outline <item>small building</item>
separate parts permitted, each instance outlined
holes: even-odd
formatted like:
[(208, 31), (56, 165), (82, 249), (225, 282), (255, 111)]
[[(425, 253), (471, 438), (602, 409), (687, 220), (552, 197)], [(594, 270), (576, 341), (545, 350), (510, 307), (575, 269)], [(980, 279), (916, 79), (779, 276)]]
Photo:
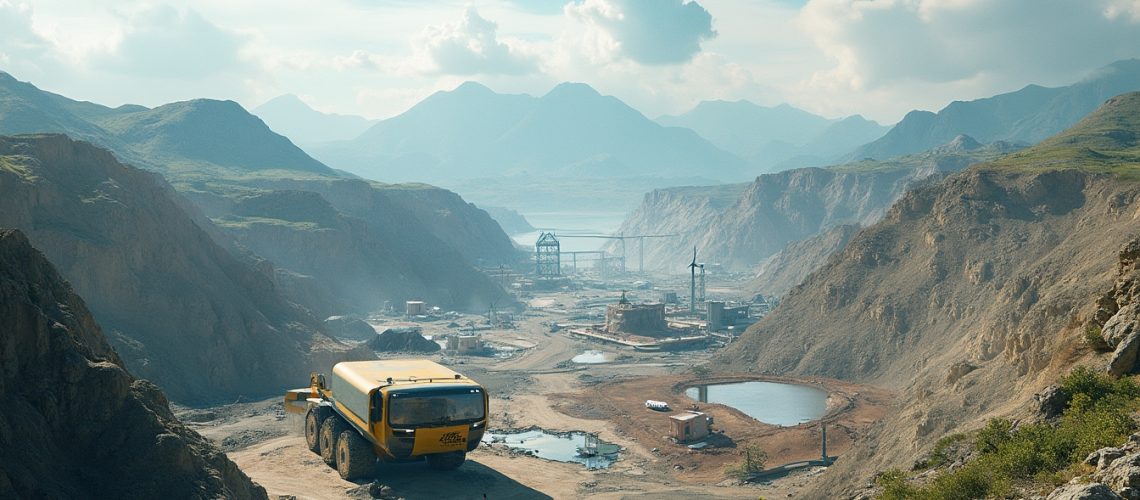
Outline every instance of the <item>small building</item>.
[(662, 302), (666, 304), (678, 304), (679, 300), (677, 292), (673, 291), (669, 291), (662, 294)]
[(482, 353), (484, 349), (479, 335), (454, 334), (447, 337), (446, 341), (447, 347), (447, 351), (452, 352), (458, 355), (465, 355), (478, 354)]
[(653, 335), (668, 331), (665, 316), (664, 304), (632, 304), (623, 293), (619, 303), (607, 306), (605, 330), (608, 333), (623, 333), (639, 335)]
[(406, 301), (406, 315), (410, 317), (415, 316), (420, 316), (426, 314), (426, 306), (425, 302), (421, 301)]
[(725, 303), (721, 301), (708, 301), (706, 304), (706, 311), (707, 329), (711, 332), (717, 332), (727, 326), (725, 320)]
[(678, 442), (688, 442), (703, 439), (709, 435), (712, 418), (702, 412), (689, 410), (683, 413), (670, 416), (671, 432), (671, 436)]

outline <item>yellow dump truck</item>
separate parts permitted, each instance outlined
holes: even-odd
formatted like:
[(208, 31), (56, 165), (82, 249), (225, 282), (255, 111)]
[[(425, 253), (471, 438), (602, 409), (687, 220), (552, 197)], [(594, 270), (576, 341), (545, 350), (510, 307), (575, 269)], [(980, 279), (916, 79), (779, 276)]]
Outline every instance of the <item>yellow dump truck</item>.
[(321, 455), (326, 463), (336, 468), (342, 478), (349, 480), (370, 474), (378, 458), (387, 461), (412, 461), (425, 459), (431, 467), (444, 470), (458, 467), (464, 463), (466, 454), (478, 446), (487, 424), (488, 395), (480, 384), (439, 364), (426, 360), (380, 360), (338, 363), (333, 368), (331, 376), (312, 374), (309, 388), (291, 390), (284, 395), (286, 411), (305, 415), (304, 430), (307, 447)]

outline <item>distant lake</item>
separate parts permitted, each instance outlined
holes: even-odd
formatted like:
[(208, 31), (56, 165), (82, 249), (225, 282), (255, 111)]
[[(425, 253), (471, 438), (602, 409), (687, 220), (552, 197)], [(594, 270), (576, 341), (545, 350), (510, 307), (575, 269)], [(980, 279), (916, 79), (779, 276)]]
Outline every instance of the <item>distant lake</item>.
[(561, 251), (592, 251), (601, 249), (609, 240), (596, 238), (575, 238), (572, 234), (615, 234), (626, 216), (625, 212), (595, 211), (554, 211), (550, 212), (523, 212), (524, 216), (531, 225), (539, 230), (512, 236), (513, 241), (532, 250), (541, 232), (553, 229), (559, 240)]

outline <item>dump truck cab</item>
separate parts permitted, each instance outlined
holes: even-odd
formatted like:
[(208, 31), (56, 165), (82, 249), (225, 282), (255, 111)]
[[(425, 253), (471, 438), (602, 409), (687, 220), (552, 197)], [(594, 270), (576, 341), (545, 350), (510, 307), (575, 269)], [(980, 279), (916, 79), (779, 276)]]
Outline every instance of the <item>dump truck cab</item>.
[(377, 458), (388, 461), (410, 461), (426, 459), (431, 466), (440, 469), (456, 468), (465, 461), (465, 454), (478, 446), (487, 425), (489, 399), (485, 389), (475, 381), (434, 362), (426, 360), (379, 360), (337, 363), (329, 376), (313, 374), (309, 388), (290, 391), (285, 396), (286, 410), (305, 414), (305, 434), (307, 445), (348, 480), (370, 472)]

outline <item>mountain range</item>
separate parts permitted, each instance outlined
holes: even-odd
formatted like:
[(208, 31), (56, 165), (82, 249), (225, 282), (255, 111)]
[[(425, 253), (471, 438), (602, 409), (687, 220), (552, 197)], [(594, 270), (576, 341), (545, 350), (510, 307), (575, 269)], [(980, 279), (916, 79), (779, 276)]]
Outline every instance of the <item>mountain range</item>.
[(519, 174), (608, 178), (641, 176), (682, 177), (697, 175), (726, 180), (749, 177), (747, 165), (734, 155), (718, 148), (689, 129), (662, 126), (612, 96), (603, 96), (585, 83), (562, 83), (541, 97), (518, 94), (499, 94), (476, 82), (468, 82), (451, 91), (435, 93), (398, 116), (381, 121), (354, 139), (312, 148), (313, 155), (329, 164), (365, 177), (387, 180), (418, 180), (430, 182)]
[(722, 101), (704, 101), (688, 112), (676, 116), (666, 115), (656, 120), (664, 125), (690, 128), (716, 145), (744, 159), (757, 173), (782, 170), (792, 167), (820, 166), (831, 163), (854, 148), (881, 137), (890, 128), (856, 115), (837, 120), (832, 120), (783, 104), (773, 107), (764, 107), (743, 100), (734, 102)]
[(1097, 71), (1080, 81), (1068, 86), (1049, 88), (1036, 85), (1029, 85), (1017, 91), (971, 101), (955, 101), (936, 113), (915, 110), (909, 113), (884, 136), (857, 149), (846, 157), (850, 160), (858, 160), (866, 158), (885, 159), (926, 150), (948, 141), (960, 134), (968, 135), (984, 143), (1000, 140), (1034, 144), (1069, 127), (1113, 96), (1140, 89), (1140, 60), (1131, 59), (1116, 62)]
[[(234, 102), (201, 99), (148, 108), (130, 105), (113, 109), (52, 94), (0, 72), (0, 134), (62, 133), (108, 148), (125, 162), (161, 173), (182, 196), (179, 201), (216, 242), (237, 252), (273, 253), (276, 276), (287, 296), (321, 315), (373, 311), (385, 301), (425, 299), (449, 308), (480, 308), (503, 299), (503, 290), (472, 267), (476, 262), (511, 263), (518, 257), (508, 237), (487, 214), (444, 190), (424, 185), (402, 186), (369, 182), (330, 168), (317, 161)], [(340, 242), (344, 258), (336, 263), (347, 268), (333, 273), (325, 248), (314, 244), (297, 245), (291, 254), (282, 253), (281, 248), (286, 241), (302, 242), (325, 235), (328, 242)], [(319, 204), (338, 212), (333, 226), (307, 225), (294, 216)], [(413, 242), (434, 248), (435, 267), (416, 264), (426, 256)], [(326, 199), (273, 193), (277, 190), (313, 192)], [(262, 202), (259, 211), (250, 212), (251, 199), (272, 200), (272, 211)]]
[(262, 119), (269, 127), (303, 147), (308, 147), (328, 142), (355, 138), (374, 124), (375, 120), (369, 120), (359, 116), (318, 112), (310, 107), (294, 94), (285, 94), (272, 99), (252, 109), (252, 113)]

